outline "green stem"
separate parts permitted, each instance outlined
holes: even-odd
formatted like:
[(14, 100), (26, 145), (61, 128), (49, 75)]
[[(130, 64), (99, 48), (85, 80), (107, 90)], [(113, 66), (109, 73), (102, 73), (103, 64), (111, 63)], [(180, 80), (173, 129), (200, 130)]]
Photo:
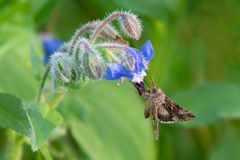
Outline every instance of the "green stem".
[(49, 106), (51, 110), (55, 109), (56, 107), (62, 99), (66, 93), (67, 91), (67, 89), (66, 88), (62, 88), (58, 90), (57, 90), (53, 96), (49, 103)]
[(49, 106), (45, 111), (43, 115), (45, 116), (49, 113), (47, 112), (54, 110), (63, 98), (66, 93), (67, 93), (67, 89), (66, 88), (63, 88), (59, 89), (55, 92), (50, 100), (49, 99), (48, 106)]
[(94, 29), (92, 25), (91, 27), (91, 23), (87, 23), (87, 24), (83, 26), (78, 30), (77, 31), (73, 37), (72, 44), (70, 48), (69, 54), (71, 55), (73, 51), (73, 49), (79, 39), (82, 35), (84, 33), (90, 30), (93, 30)]
[(24, 141), (24, 137), (22, 136), (18, 136), (14, 131), (10, 130), (8, 130), (8, 142), (9, 146), (8, 153), (8, 160), (21, 160), (22, 154), (22, 150), (23, 146), (22, 145)]
[(40, 152), (41, 152), (44, 158), (44, 159), (49, 160), (53, 160), (53, 159), (50, 152), (49, 151), (49, 147), (46, 143), (44, 146), (40, 148)]
[(40, 102), (41, 96), (44, 86), (46, 80), (50, 70), (50, 65), (48, 65), (46, 70), (44, 74), (44, 76), (42, 80), (38, 95), (37, 102)]

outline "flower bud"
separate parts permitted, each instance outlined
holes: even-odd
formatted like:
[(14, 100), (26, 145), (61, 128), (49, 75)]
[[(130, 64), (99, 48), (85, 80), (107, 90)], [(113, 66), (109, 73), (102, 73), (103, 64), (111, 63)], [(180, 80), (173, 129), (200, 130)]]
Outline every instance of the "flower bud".
[(129, 55), (125, 55), (122, 61), (122, 65), (123, 65), (128, 69), (131, 71), (133, 71), (135, 68), (135, 61), (133, 57)]
[(104, 75), (106, 71), (106, 67), (104, 61), (101, 56), (97, 50), (89, 49), (91, 50), (89, 50), (83, 54), (83, 59), (82, 64), (83, 62), (83, 68), (86, 74), (89, 78), (90, 79), (101, 79)]
[(139, 20), (136, 15), (135, 15), (131, 13), (125, 13), (125, 14), (121, 16), (122, 24), (121, 22), (121, 27), (124, 32), (127, 36), (137, 40), (140, 38), (142, 30), (141, 24)]
[(75, 44), (73, 47), (72, 51), (72, 55), (71, 56), (74, 64), (76, 68), (80, 69), (81, 67), (81, 63), (83, 58), (83, 54), (89, 50), (90, 49), (90, 45), (87, 39), (83, 38), (80, 38)]
[(135, 68), (135, 60), (133, 56), (127, 51), (127, 45), (118, 44), (114, 43), (102, 43), (95, 46), (96, 48), (100, 48), (104, 49), (104, 53), (106, 53), (107, 62), (112, 63), (120, 63), (125, 67), (131, 71), (133, 71)]
[(64, 42), (66, 43), (63, 43), (60, 47), (58, 51), (61, 52), (65, 52), (65, 53), (69, 52), (71, 46), (69, 45), (72, 45), (68, 42)]
[(78, 82), (80, 79), (80, 74), (81, 74), (79, 69), (76, 67), (75, 67), (71, 69), (71, 80), (74, 82)]
[(63, 52), (55, 52), (51, 57), (50, 63), (51, 65), (51, 73), (54, 79), (54, 80), (58, 80), (59, 82), (68, 83), (71, 81), (71, 64), (71, 60), (67, 55), (67, 53)]

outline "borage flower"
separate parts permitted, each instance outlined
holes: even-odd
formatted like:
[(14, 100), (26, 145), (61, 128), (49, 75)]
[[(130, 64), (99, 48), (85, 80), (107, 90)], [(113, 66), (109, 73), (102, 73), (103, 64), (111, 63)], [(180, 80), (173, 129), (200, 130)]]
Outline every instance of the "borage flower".
[[(129, 12), (117, 11), (119, 12), (114, 12), (101, 21), (101, 20), (90, 22), (84, 25), (79, 29), (76, 32), (70, 41), (66, 43), (64, 43), (58, 51), (59, 54), (64, 54), (66, 61), (70, 60), (71, 62), (68, 69), (63, 70), (54, 64), (62, 64), (63, 61), (60, 62), (59, 56), (52, 56), (51, 59), (50, 68), (54, 82), (62, 82), (63, 85), (76, 84), (82, 83), (82, 80), (87, 81), (106, 79), (107, 80), (116, 80), (125, 77), (134, 82), (140, 82), (146, 74), (147, 66), (153, 55), (153, 50), (150, 41), (147, 41), (142, 48), (142, 52), (134, 48), (128, 47), (128, 42), (123, 39), (121, 33), (127, 37), (138, 40), (141, 36), (142, 28), (140, 21), (137, 16)], [(110, 23), (115, 20), (119, 21), (121, 28), (116, 28)], [(65, 70), (70, 70), (68, 82), (64, 77), (65, 73), (59, 74), (56, 73), (65, 72)], [(78, 78), (83, 77), (85, 78)]]
[(116, 80), (121, 78), (124, 77), (128, 78), (130, 81), (139, 83), (144, 80), (143, 79), (146, 74), (146, 72), (148, 65), (154, 54), (153, 48), (151, 43), (148, 39), (142, 46), (142, 52), (134, 48), (126, 46), (126, 50), (130, 55), (130, 60), (132, 57), (133, 61), (128, 61), (129, 63), (133, 63), (129, 65), (134, 65), (133, 70), (126, 66), (125, 64), (121, 63), (107, 63), (107, 66), (108, 68), (105, 73), (104, 78), (104, 79), (109, 80)]

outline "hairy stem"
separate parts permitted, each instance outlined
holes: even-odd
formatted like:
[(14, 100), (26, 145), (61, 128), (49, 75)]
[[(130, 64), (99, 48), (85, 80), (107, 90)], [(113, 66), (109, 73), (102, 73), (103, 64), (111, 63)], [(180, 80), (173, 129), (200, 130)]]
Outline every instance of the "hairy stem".
[(83, 26), (77, 31), (72, 39), (73, 39), (72, 46), (71, 44), (70, 51), (70, 56), (72, 54), (73, 50), (73, 48), (76, 43), (83, 33), (84, 33), (90, 30), (93, 30), (95, 28), (89, 23), (87, 23), (87, 24)]
[(106, 43), (105, 45), (104, 43), (102, 44), (94, 46), (97, 48), (107, 48), (118, 49), (123, 51), (127, 51), (126, 48), (127, 46), (126, 45), (116, 44), (110, 44)]
[(92, 35), (90, 39), (90, 43), (93, 43), (96, 39), (99, 34), (106, 25), (112, 21), (117, 18), (125, 15), (125, 13), (121, 12), (116, 12), (114, 13), (105, 19), (95, 30)]

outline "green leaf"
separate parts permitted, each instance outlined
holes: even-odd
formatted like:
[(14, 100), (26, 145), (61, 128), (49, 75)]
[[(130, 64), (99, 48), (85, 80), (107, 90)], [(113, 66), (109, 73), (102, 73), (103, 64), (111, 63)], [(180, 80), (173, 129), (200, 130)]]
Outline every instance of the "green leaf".
[(151, 127), (151, 120), (146, 120), (143, 115), (143, 104), (140, 99), (133, 90), (129, 89), (133, 86), (125, 84), (118, 87), (115, 82), (114, 84), (107, 82), (99, 82), (90, 85), (79, 91), (69, 94), (65, 101), (60, 108), (64, 108), (64, 113), (73, 136), (79, 145), (88, 156), (92, 159), (102, 159), (106, 160), (111, 159), (154, 159), (156, 152), (154, 146), (154, 137), (153, 130)]
[(39, 1), (31, 1), (31, 7), (35, 21), (38, 25), (39, 26), (40, 26), (46, 23), (46, 22), (49, 18), (50, 17), (49, 14), (51, 14), (52, 11), (56, 5), (56, 4), (60, 2), (60, 0), (43, 0)]
[[(36, 97), (38, 89), (39, 83), (34, 77), (32, 73), (38, 71), (30, 62), (30, 56), (29, 51), (31, 46), (38, 51), (40, 50), (37, 41), (37, 37), (32, 30), (25, 30), (21, 27), (17, 28), (13, 28), (9, 27), (9, 30), (0, 28), (0, 33), (3, 33), (1, 38), (3, 38), (3, 43), (0, 48), (0, 74), (1, 72), (0, 79), (0, 91), (4, 92), (8, 92), (13, 94), (25, 100), (29, 101), (33, 101)], [(31, 42), (36, 42), (34, 44)], [(13, 37), (13, 35), (17, 37)], [(0, 42), (1, 45), (1, 39)]]
[(219, 83), (215, 84), (206, 84), (183, 91), (179, 92), (173, 96), (175, 101), (193, 112), (196, 116), (196, 118), (190, 122), (182, 123), (183, 125), (196, 126), (204, 125), (210, 123), (212, 123), (218, 120), (226, 118), (240, 118), (240, 103), (239, 99), (240, 95), (240, 86), (238, 85), (231, 84), (225, 83)]
[(28, 119), (26, 106), (23, 103), (20, 99), (14, 96), (7, 93), (0, 93), (0, 125), (1, 127), (10, 128), (21, 134), (28, 135), (32, 134), (31, 133), (31, 126)]
[(41, 80), (42, 76), (42, 74), (44, 71), (44, 67), (42, 59), (40, 58), (41, 54), (40, 54), (41, 52), (39, 46), (35, 44), (40, 44), (39, 40), (36, 39), (40, 37), (34, 36), (34, 40), (37, 42), (31, 44), (30, 47), (30, 54), (29, 58), (30, 56), (31, 68), (32, 72), (37, 79)]
[(62, 121), (62, 117), (61, 116), (58, 112), (54, 111), (51, 111), (44, 115), (39, 112), (39, 108), (45, 106), (34, 106), (29, 109), (29, 121), (31, 125), (32, 130), (32, 134), (30, 135), (31, 139), (31, 143), (33, 151), (36, 151), (44, 142), (48, 137), (49, 135), (53, 130), (55, 128), (59, 125), (60, 125)]
[(234, 160), (238, 160), (240, 156), (239, 147), (240, 149), (240, 140), (239, 133), (235, 132), (231, 132), (226, 135), (225, 136), (215, 147), (210, 156), (210, 160), (224, 160), (229, 159)]
[[(1, 11), (4, 14), (0, 14), (0, 22), (1, 20), (0, 32), (1, 35), (0, 40), (0, 91), (4, 92), (8, 92), (13, 94), (23, 99), (28, 101), (32, 101), (36, 96), (39, 84), (39, 83), (32, 74), (38, 75), (43, 65), (39, 63), (41, 61), (35, 57), (40, 57), (42, 53), (39, 37), (36, 33), (34, 29), (37, 26), (34, 26), (29, 6), (30, 6), (30, 1), (15, 1), (17, 2), (6, 3)], [(34, 49), (34, 53), (32, 52)]]
[(35, 152), (38, 148), (47, 138), (53, 129), (60, 124), (62, 120), (61, 116), (58, 112), (54, 111), (48, 112), (48, 114), (44, 115), (39, 111), (39, 107), (42, 107), (40, 106), (34, 106), (30, 108), (20, 99), (10, 94), (6, 93), (0, 93), (0, 125), (1, 127), (10, 128), (17, 132), (18, 134), (22, 134), (27, 136), (31, 138), (32, 148)]

